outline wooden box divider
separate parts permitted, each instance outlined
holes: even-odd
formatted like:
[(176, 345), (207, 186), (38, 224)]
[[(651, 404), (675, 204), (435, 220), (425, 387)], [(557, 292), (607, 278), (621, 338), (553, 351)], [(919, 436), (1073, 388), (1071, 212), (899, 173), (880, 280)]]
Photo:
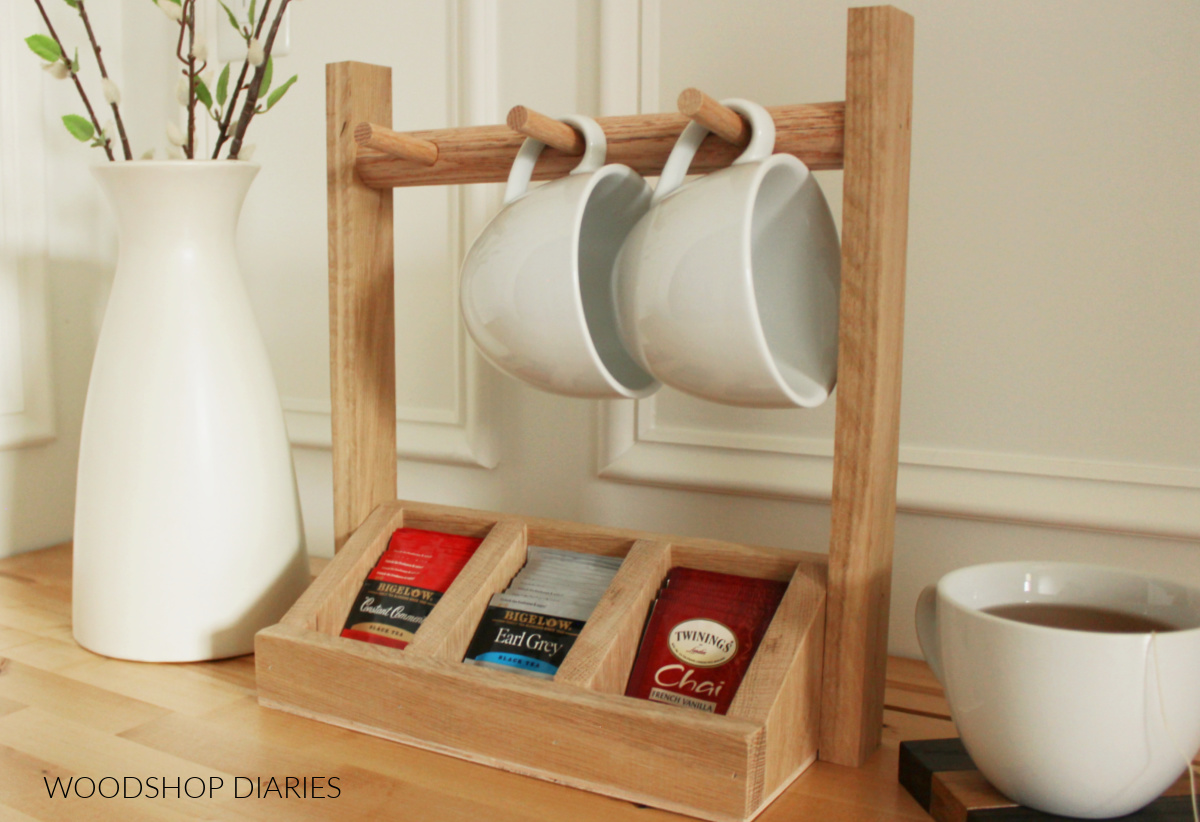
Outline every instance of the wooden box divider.
[[(266, 705), (458, 757), (708, 819), (741, 822), (754, 816), (816, 758), (818, 736), (826, 571), (824, 556), (705, 540), (680, 538), (397, 500), (376, 508), (280, 624), (259, 633), (256, 649), (260, 701)], [(650, 607), (668, 570), (675, 565), (791, 581), (726, 716), (623, 696)], [(625, 558), (555, 679), (546, 680), (462, 663), (462, 657), (491, 596), (505, 588), (524, 562), (528, 543)], [(397, 527), (414, 527), (485, 538), (404, 651), (339, 637), (360, 585)]]

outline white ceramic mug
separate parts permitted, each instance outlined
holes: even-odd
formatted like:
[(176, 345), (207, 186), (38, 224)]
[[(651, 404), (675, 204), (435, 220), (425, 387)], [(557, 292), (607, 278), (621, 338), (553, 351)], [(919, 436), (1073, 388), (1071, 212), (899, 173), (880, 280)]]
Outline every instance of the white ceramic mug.
[(613, 262), (628, 232), (648, 208), (652, 192), (644, 179), (630, 168), (618, 164), (604, 165), (607, 143), (602, 129), (590, 118), (577, 116), (562, 118), (581, 132), (587, 144), (581, 161), (568, 176), (527, 191), (534, 165), (544, 145), (533, 138), (524, 141), (509, 175), (503, 208), (477, 238), (463, 261), (460, 300), (466, 327), (484, 356), (503, 371), (546, 391), (584, 398), (643, 398), (659, 388), (659, 383), (637, 364), (623, 345), (618, 332), (612, 274)]
[[(948, 574), (920, 595), (916, 615), (918, 638), (931, 668), (943, 684), (962, 742), (983, 775), (1001, 792), (1024, 806), (1071, 817), (1102, 818), (1126, 815), (1154, 800), (1180, 775), (1200, 747), (1200, 590), (1128, 571), (1061, 562), (1009, 562), (963, 568)], [(1085, 606), (1152, 618), (1178, 628), (1157, 633), (1108, 633), (1036, 625), (987, 613), (983, 609), (1019, 603)]]
[(832, 214), (818, 185), (805, 165), (793, 155), (774, 154), (775, 125), (768, 111), (749, 101), (732, 99), (721, 102), (749, 118), (751, 141), (732, 166), (680, 185), (707, 130), (694, 121), (684, 129), (664, 168), (648, 214), (633, 228), (617, 261), (618, 314), (623, 339), (643, 368), (668, 385), (713, 402), (750, 407), (814, 407), (828, 398), (836, 378), (840, 249)]

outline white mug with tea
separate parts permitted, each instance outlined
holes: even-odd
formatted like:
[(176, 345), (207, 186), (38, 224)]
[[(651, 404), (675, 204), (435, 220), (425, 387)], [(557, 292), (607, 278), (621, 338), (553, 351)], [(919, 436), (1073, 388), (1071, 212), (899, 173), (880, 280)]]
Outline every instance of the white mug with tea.
[(919, 642), (934, 673), (944, 686), (962, 742), (983, 775), (1004, 795), (1027, 807), (1072, 817), (1105, 818), (1129, 814), (1157, 798), (1182, 772), (1200, 748), (1200, 590), (1130, 571), (1063, 562), (1006, 562), (958, 569), (921, 592), (916, 617)]

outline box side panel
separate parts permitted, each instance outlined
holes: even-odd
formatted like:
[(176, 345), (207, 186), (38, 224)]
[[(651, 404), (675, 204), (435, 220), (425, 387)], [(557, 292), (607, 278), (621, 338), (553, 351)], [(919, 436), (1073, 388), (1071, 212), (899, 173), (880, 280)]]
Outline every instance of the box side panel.
[(403, 525), (404, 514), (399, 504), (392, 502), (378, 506), (351, 536), (282, 620), (283, 624), (320, 631), (334, 637), (339, 633), (362, 582), (386, 547), (392, 532)]
[(740, 720), (685, 711), (640, 700), (592, 693), (567, 685), (430, 659), (280, 625), (260, 632), (256, 649), (260, 701), (341, 720), (374, 732), (414, 740), (470, 758), (504, 763), (514, 769), (576, 783), (609, 786), (618, 791), (644, 796), (646, 803), (701, 810), (711, 818), (745, 818), (749, 808), (749, 744), (761, 728)]
[(729, 715), (764, 727), (760, 762), (756, 764), (757, 778), (752, 781), (751, 807), (760, 807), (800, 773), (816, 757), (820, 724), (820, 696), (826, 591), (825, 567), (801, 562), (797, 569), (729, 711)]

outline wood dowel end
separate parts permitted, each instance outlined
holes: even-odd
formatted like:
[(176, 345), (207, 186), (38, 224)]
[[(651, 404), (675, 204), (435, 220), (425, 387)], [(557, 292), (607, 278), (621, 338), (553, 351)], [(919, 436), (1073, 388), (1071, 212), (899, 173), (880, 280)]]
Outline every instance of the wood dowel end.
[(394, 131), (388, 128), (368, 122), (360, 122), (354, 128), (354, 140), (360, 146), (377, 150), (394, 157), (419, 163), (423, 165), (433, 165), (437, 160), (439, 152), (437, 143)]
[(696, 88), (692, 87), (682, 91), (678, 97), (677, 102), (677, 107), (679, 111), (687, 117), (691, 118), (700, 111), (707, 96), (705, 93)]
[(748, 143), (750, 138), (750, 126), (742, 116), (735, 111), (723, 105), (699, 89), (687, 87), (677, 98), (677, 108), (681, 113), (700, 124), (721, 138), (741, 148)]
[(506, 119), (507, 125), (513, 130), (539, 141), (568, 155), (581, 155), (586, 147), (582, 135), (569, 125), (521, 105), (517, 105), (510, 110)]

